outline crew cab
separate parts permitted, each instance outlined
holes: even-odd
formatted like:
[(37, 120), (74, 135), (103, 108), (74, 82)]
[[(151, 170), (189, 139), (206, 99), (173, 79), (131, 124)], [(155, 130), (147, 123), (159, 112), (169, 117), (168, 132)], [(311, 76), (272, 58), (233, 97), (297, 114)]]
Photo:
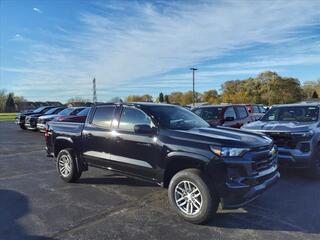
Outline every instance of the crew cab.
[(82, 172), (88, 170), (88, 167), (96, 167), (116, 172), (130, 177), (137, 178), (168, 188), (168, 195), (171, 206), (181, 217), (193, 223), (202, 223), (213, 217), (220, 202), (223, 208), (238, 208), (248, 203), (256, 198), (277, 181), (280, 175), (277, 169), (277, 150), (271, 139), (264, 135), (241, 130), (222, 127), (211, 128), (209, 124), (192, 112), (182, 107), (168, 104), (142, 103), (134, 103), (126, 104), (114, 104), (96, 105), (91, 108), (85, 123), (61, 122), (48, 122), (45, 134), (47, 155), (56, 159), (57, 170), (61, 178), (67, 182), (76, 182), (80, 177)]
[(249, 130), (266, 134), (272, 137), (279, 150), (279, 164), (289, 167), (301, 168), (305, 168), (309, 170), (310, 176), (317, 178), (320, 178), (320, 122), (319, 113), (320, 103), (300, 103), (298, 104), (292, 104), (276, 105), (272, 107), (260, 121), (254, 122), (243, 126), (243, 128)]
[(239, 128), (245, 124), (251, 122), (252, 118), (250, 117), (245, 105), (235, 104), (237, 105), (226, 104), (228, 105), (206, 105), (194, 108), (192, 111), (199, 116), (209, 123), (212, 126), (224, 126), (228, 127)]

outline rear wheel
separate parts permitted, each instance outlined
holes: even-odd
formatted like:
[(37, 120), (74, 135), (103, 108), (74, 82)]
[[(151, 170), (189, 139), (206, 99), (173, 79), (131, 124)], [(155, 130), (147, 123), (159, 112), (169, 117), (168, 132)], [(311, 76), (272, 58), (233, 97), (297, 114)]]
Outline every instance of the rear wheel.
[(168, 191), (169, 199), (172, 208), (176, 210), (179, 215), (187, 221), (198, 224), (204, 223), (211, 219), (215, 214), (217, 210), (219, 203), (219, 198), (215, 191), (213, 187), (210, 183), (207, 178), (200, 170), (196, 169), (187, 169), (181, 171), (174, 175), (170, 182)]
[(60, 176), (65, 182), (76, 182), (81, 176), (82, 172), (78, 170), (76, 162), (76, 157), (74, 152), (73, 149), (69, 148), (68, 149), (64, 149), (60, 151), (57, 157), (57, 169)]

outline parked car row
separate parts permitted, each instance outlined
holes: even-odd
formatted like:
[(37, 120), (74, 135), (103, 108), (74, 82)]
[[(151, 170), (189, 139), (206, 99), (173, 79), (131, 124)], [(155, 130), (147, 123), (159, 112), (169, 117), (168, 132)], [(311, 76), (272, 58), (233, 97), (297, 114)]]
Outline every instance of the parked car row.
[(58, 106), (60, 107), (52, 106), (45, 106), (37, 108), (33, 111), (29, 111), (17, 114), (16, 119), (16, 124), (20, 126), (20, 128), (26, 130), (26, 129), (31, 130), (38, 130), (44, 132), (47, 123), (51, 121), (59, 121), (84, 122), (86, 116), (90, 108), (91, 107), (72, 107), (68, 108), (64, 106)]
[[(55, 159), (59, 176), (66, 182), (75, 182), (80, 178), (82, 173), (92, 167), (96, 167), (154, 183), (167, 188), (170, 205), (184, 219), (193, 223), (202, 223), (213, 217), (220, 203), (224, 209), (241, 207), (255, 199), (274, 184), (279, 179), (278, 162), (282, 165), (307, 169), (309, 176), (320, 179), (320, 103), (308, 103), (277, 105), (264, 113), (262, 107), (253, 105), (232, 104), (228, 105), (207, 105), (188, 110), (177, 105), (149, 103), (109, 103), (85, 108), (73, 115), (59, 116), (63, 111), (73, 112), (68, 108), (57, 113), (51, 108), (49, 113), (38, 117), (39, 109), (34, 114), (37, 119), (37, 128), (43, 125), (42, 119), (48, 119), (45, 125), (45, 136), (47, 156)], [(254, 113), (258, 108), (261, 115), (253, 119), (250, 111)], [(23, 118), (21, 114), (17, 123), (21, 124)]]

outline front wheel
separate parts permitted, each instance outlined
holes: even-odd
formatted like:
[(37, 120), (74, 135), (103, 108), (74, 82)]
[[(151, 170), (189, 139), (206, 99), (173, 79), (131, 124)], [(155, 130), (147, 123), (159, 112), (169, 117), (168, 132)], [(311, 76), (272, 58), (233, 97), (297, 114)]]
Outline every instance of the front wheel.
[(25, 125), (21, 124), (19, 125), (22, 130), (26, 130), (27, 128), (26, 129)]
[(69, 148), (68, 149), (64, 149), (60, 151), (57, 157), (57, 169), (60, 176), (65, 182), (76, 182), (81, 176), (82, 172), (78, 170), (76, 163), (76, 157), (74, 152), (73, 149)]
[(192, 223), (199, 224), (204, 223), (211, 219), (215, 214), (217, 210), (219, 203), (219, 198), (215, 191), (213, 187), (210, 183), (207, 178), (200, 170), (196, 169), (187, 169), (181, 171), (174, 175), (170, 182), (168, 192), (169, 200), (172, 208), (176, 210), (179, 215), (187, 221)]

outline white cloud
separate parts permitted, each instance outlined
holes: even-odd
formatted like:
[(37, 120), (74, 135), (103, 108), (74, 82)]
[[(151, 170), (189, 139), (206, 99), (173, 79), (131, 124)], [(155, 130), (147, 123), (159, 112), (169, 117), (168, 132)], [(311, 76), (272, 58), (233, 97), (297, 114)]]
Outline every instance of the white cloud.
[[(235, 51), (262, 44), (270, 46), (298, 41), (306, 35), (300, 30), (310, 25), (319, 24), (320, 2), (311, 0), (306, 2), (298, 0), (288, 1), (256, 1), (241, 1), (212, 1), (189, 4), (165, 3), (162, 7), (149, 3), (137, 3), (121, 6), (121, 2), (117, 1), (117, 5), (110, 4), (105, 6), (106, 14), (82, 13), (80, 17), (81, 31), (68, 32), (64, 37), (56, 36), (59, 41), (63, 38), (64, 46), (41, 43), (31, 46), (30, 51), (26, 53), (29, 67), (42, 73), (34, 73), (24, 77), (47, 91), (48, 96), (57, 95), (53, 90), (48, 88), (48, 82), (53, 89), (62, 85), (67, 85), (64, 89), (58, 90), (61, 95), (71, 94), (63, 90), (70, 86), (76, 93), (91, 94), (91, 79), (96, 76), (99, 87), (110, 88), (102, 93), (111, 95), (103, 98), (109, 99), (114, 92), (128, 90), (143, 78), (150, 77), (150, 81), (143, 80), (146, 85), (152, 86), (155, 77), (179, 69), (186, 69), (190, 66), (201, 64), (206, 61), (219, 58)], [(249, 69), (241, 69), (241, 63), (233, 73), (251, 73), (269, 66), (284, 66), (286, 59), (278, 59), (278, 64), (266, 60), (250, 63)], [(230, 73), (230, 71), (207, 68), (208, 76), (216, 76)], [(315, 56), (304, 56), (318, 63), (319, 58)], [(301, 63), (301, 57), (297, 60), (290, 58), (291, 62)], [(112, 10), (117, 11), (117, 15), (109, 14)], [(34, 11), (41, 12), (37, 7)], [(22, 91), (27, 91), (27, 87)]]
[(38, 8), (34, 7), (33, 10), (34, 11), (40, 14), (43, 12)]

